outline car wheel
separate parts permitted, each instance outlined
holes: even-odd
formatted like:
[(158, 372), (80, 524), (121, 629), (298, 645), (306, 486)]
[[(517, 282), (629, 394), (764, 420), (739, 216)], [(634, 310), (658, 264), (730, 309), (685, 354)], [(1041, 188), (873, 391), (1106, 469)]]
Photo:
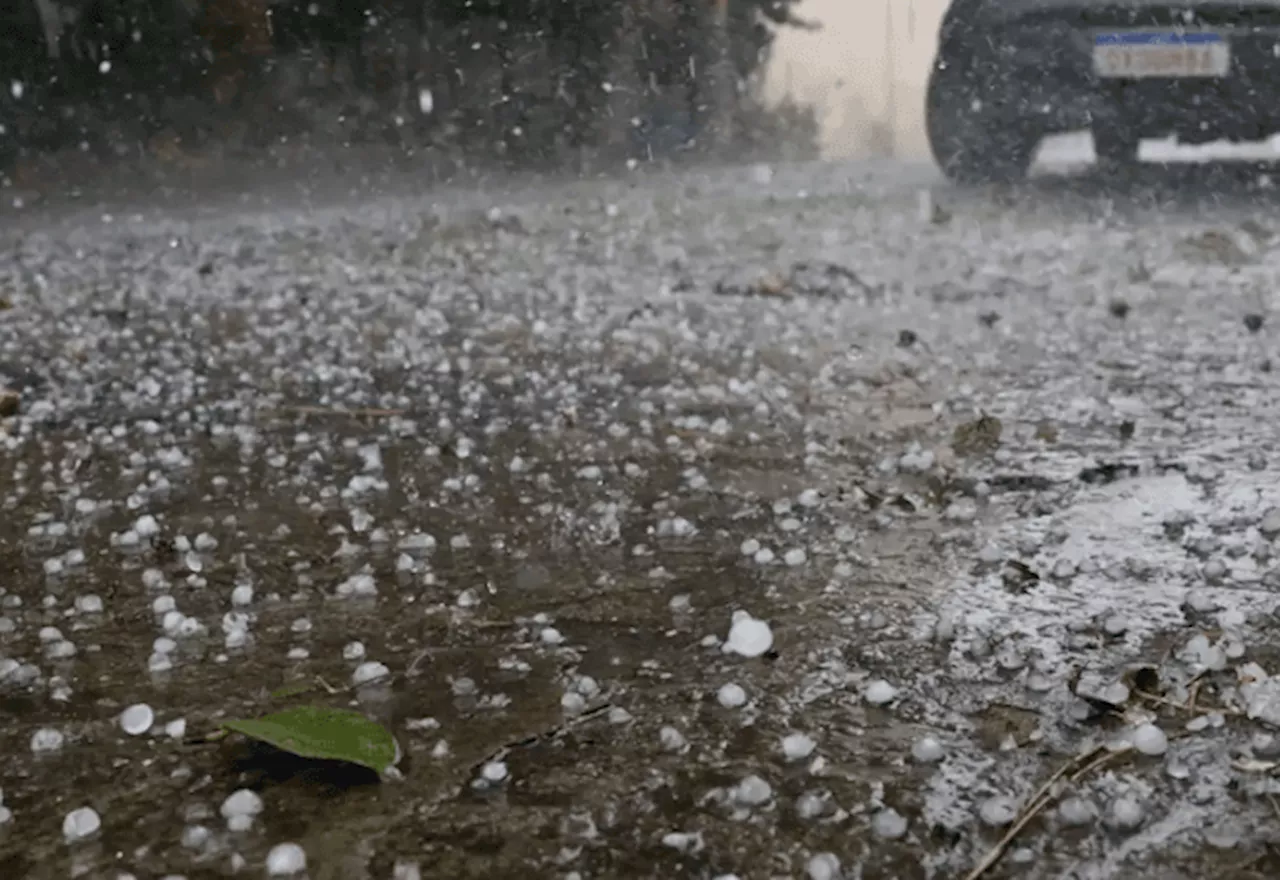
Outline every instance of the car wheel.
[(946, 177), (956, 183), (969, 184), (1017, 181), (1026, 176), (1042, 136), (1041, 132), (1017, 119), (1016, 115), (1000, 112), (1002, 104), (1008, 106), (1015, 102), (978, 86), (959, 66), (937, 64), (931, 74), (928, 82), (925, 111), (927, 135), (934, 158)]
[(1137, 163), (1141, 137), (1131, 129), (1109, 126), (1097, 126), (1092, 132), (1095, 155), (1098, 165), (1110, 169), (1117, 169), (1131, 166)]

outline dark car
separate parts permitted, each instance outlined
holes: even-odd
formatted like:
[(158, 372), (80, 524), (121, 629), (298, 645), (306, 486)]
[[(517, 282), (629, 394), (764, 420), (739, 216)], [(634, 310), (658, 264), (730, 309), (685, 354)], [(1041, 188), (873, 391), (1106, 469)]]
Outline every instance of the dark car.
[(933, 154), (946, 175), (955, 181), (974, 182), (1016, 179), (1026, 174), (1040, 140), (1050, 134), (1090, 128), (1099, 162), (1114, 166), (1137, 161), (1139, 142), (1145, 138), (1176, 136), (1181, 143), (1260, 140), (1280, 130), (1280, 0), (1189, 0), (1185, 3), (1145, 0), (953, 0), (940, 28), (939, 43), (927, 90), (926, 125)]

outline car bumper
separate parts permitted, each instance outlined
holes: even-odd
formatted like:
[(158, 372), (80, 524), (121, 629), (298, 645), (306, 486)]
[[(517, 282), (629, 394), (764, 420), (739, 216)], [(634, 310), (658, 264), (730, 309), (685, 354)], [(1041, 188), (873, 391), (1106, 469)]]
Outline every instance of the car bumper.
[(1080, 13), (1015, 21), (984, 29), (981, 40), (986, 62), (972, 65), (970, 76), (979, 79), (971, 93), (989, 102), (994, 113), (1025, 121), (1033, 120), (1048, 132), (1099, 125), (1123, 125), (1149, 137), (1174, 134), (1190, 142), (1223, 138), (1246, 140), (1264, 137), (1280, 128), (1280, 8), (1273, 19), (1256, 17), (1236, 24), (1224, 18), (1195, 26), (1219, 33), (1230, 45), (1230, 64), (1226, 76), (1158, 79), (1111, 79), (1099, 77), (1093, 69), (1094, 35), (1126, 28), (1168, 28), (1174, 23), (1158, 19), (1108, 18), (1094, 12), (1088, 19)]

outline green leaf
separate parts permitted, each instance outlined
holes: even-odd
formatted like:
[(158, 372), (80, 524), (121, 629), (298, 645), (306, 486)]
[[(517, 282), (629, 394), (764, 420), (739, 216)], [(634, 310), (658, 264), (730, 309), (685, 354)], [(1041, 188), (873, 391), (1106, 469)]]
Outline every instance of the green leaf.
[(300, 681), (285, 684), (271, 692), (269, 696), (273, 699), (286, 699), (316, 690), (317, 686), (314, 682), (308, 681)]
[(382, 774), (394, 766), (398, 757), (398, 747), (392, 734), (383, 726), (354, 711), (311, 706), (300, 706), (254, 719), (234, 719), (223, 722), (222, 727), (305, 758), (342, 761), (366, 767)]

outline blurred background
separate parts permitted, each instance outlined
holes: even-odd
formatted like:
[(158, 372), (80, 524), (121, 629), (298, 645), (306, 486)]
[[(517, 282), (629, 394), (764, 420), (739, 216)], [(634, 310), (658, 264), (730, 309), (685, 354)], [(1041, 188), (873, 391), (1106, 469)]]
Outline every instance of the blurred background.
[(795, 13), (822, 25), (817, 31), (789, 28), (781, 31), (768, 69), (767, 92), (774, 101), (788, 94), (801, 104), (813, 107), (821, 128), (822, 152), (832, 158), (875, 155), (928, 158), (928, 149), (923, 132), (923, 95), (937, 30), (948, 0), (801, 0)]
[(664, 162), (700, 157), (926, 156), (921, 129), (921, 94), (943, 0), (520, 0), (5, 0), (0, 5), (0, 171), (9, 187), (111, 161), (190, 171), (237, 158), (271, 158), (279, 167), (306, 154), (361, 150), (431, 164), (443, 174), (460, 167), (568, 168), (580, 171), (621, 158)]

